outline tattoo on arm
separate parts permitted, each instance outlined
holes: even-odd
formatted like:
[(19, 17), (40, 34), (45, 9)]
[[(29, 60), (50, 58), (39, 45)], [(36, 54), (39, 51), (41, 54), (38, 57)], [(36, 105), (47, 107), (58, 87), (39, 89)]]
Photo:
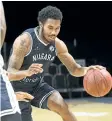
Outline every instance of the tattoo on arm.
[(21, 39), (23, 40), (19, 40), (21, 41), (18, 43), (15, 42), (13, 46), (13, 50), (11, 56), (9, 60), (8, 70), (10, 71), (12, 71), (10, 70), (17, 71), (21, 68), (23, 61), (28, 49), (28, 45), (27, 45), (25, 40)]

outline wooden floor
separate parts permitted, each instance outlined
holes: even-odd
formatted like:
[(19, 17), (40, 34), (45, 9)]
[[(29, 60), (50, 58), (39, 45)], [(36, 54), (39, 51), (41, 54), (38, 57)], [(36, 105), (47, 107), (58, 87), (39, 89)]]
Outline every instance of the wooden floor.
[[(111, 103), (108, 103), (108, 99), (107, 98), (107, 102), (99, 101), (94, 101), (96, 100), (95, 98), (92, 102), (91, 98), (90, 100), (83, 99), (73, 100), (67, 100), (66, 102), (68, 103), (69, 107), (76, 117), (77, 117), (78, 121), (112, 121), (112, 98), (109, 98), (110, 102)], [(61, 117), (57, 114), (51, 111), (40, 109), (33, 107), (33, 112), (32, 114), (34, 121), (62, 121)]]

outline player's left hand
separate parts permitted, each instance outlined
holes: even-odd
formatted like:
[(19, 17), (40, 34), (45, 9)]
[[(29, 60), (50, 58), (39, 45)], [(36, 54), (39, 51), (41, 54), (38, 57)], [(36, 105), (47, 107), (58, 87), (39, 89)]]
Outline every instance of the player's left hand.
[(90, 67), (89, 65), (88, 70), (93, 69), (100, 69), (98, 70), (106, 69), (106, 68), (100, 65), (93, 65), (91, 66)]
[(84, 68), (84, 74), (82, 75), (85, 75), (89, 70), (94, 69), (100, 69), (98, 70), (107, 69), (105, 67), (98, 65), (91, 65), (93, 66), (85, 67)]
[(17, 100), (19, 101), (23, 101), (28, 102), (33, 99), (35, 98), (30, 94), (26, 92), (24, 92), (18, 91), (20, 92), (15, 92)]

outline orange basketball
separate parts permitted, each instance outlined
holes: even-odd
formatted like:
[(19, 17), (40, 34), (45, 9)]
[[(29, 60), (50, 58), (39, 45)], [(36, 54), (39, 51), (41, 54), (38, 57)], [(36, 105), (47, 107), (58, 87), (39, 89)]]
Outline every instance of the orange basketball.
[(112, 78), (110, 74), (107, 70), (103, 69), (99, 70), (100, 69), (90, 69), (84, 77), (83, 81), (83, 85), (86, 92), (92, 96), (97, 97), (101, 97), (106, 95), (111, 90), (112, 86)]

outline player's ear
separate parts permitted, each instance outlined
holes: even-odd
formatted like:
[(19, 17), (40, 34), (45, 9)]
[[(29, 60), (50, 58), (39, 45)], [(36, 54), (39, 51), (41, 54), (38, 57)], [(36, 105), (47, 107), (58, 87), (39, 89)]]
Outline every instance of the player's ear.
[(40, 23), (39, 21), (39, 25), (42, 29), (43, 25), (41, 22)]

